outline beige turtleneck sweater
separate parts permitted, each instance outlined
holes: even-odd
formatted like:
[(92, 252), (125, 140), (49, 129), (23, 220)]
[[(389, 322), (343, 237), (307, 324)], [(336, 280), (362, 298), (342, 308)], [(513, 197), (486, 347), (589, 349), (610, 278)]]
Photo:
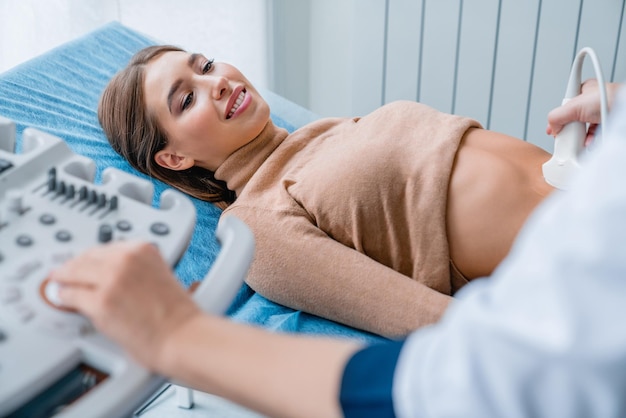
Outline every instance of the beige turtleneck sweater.
[(221, 216), (235, 215), (249, 225), (256, 238), (256, 254), (246, 281), (254, 290), (278, 303), (352, 326), (386, 336), (401, 336), (420, 326), (436, 321), (448, 305), (452, 288), (445, 216), (448, 186), (455, 155), (461, 139), (469, 127), (481, 127), (476, 121), (439, 112), (422, 104), (407, 101), (388, 104), (362, 118), (327, 118), (309, 124), (290, 134), (270, 122), (258, 137), (231, 155), (217, 170), (216, 178), (225, 180), (238, 198)]

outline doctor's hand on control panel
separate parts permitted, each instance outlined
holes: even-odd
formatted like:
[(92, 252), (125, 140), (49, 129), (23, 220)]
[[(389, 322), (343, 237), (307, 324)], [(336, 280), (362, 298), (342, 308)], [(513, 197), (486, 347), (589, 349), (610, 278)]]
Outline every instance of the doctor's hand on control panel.
[(60, 284), (58, 296), (64, 307), (72, 307), (89, 317), (98, 329), (125, 347), (134, 358), (148, 368), (158, 371), (160, 352), (168, 338), (192, 317), (201, 315), (201, 311), (174, 277), (172, 271), (155, 246), (147, 242), (133, 241), (121, 241), (114, 244), (96, 248), (87, 251), (74, 261), (68, 262), (51, 273), (50, 277), (52, 281)]
[[(617, 236), (601, 232), (625, 225), (624, 215), (609, 225), (603, 211), (610, 199), (589, 198), (589, 184), (579, 181), (569, 192), (556, 194), (532, 216), (511, 254), (491, 278), (468, 285), (438, 324), (413, 332), (406, 340), (367, 347), (352, 341), (272, 333), (202, 312), (175, 278), (171, 270), (152, 246), (130, 242), (118, 242), (90, 250), (55, 270), (49, 277), (62, 285), (59, 294), (62, 303), (87, 315), (100, 330), (122, 345), (146, 367), (189, 386), (222, 396), (271, 416), (358, 416), (366, 410), (379, 416), (423, 416), (447, 410), (453, 416), (457, 401), (466, 416), (499, 416), (504, 410), (513, 415), (553, 416), (574, 407), (593, 416), (611, 411), (617, 416), (626, 413), (621, 397), (626, 387), (616, 387), (611, 370), (623, 370), (626, 361), (618, 355), (612, 368), (603, 350), (592, 350), (592, 346), (612, 348), (616, 340), (606, 337), (617, 333), (575, 336), (569, 357), (567, 345), (543, 347), (540, 324), (524, 327), (524, 319), (544, 306), (563, 306), (563, 298), (577, 298), (565, 311), (549, 310), (544, 322), (557, 321), (565, 331), (583, 319), (594, 326), (582, 330), (601, 330), (606, 324), (605, 309), (588, 309), (615, 300), (614, 278), (602, 276), (610, 273), (609, 268), (600, 269), (598, 264), (616, 267), (612, 271), (626, 270), (625, 261), (605, 250), (600, 257), (576, 257), (578, 272), (593, 271), (595, 277), (572, 277), (561, 259), (571, 253), (574, 243), (559, 241), (554, 229), (592, 228), (595, 234), (583, 243), (607, 249), (624, 246), (610, 240)], [(598, 123), (599, 107), (596, 83), (587, 80), (580, 96), (550, 113), (547, 132), (554, 135), (570, 120)], [(615, 179), (597, 168), (626, 157), (626, 148), (617, 141), (603, 141), (591, 157), (599, 161), (577, 180), (596, 179), (610, 186), (615, 184)], [(527, 368), (514, 359), (522, 358), (536, 370), (550, 370), (571, 375), (566, 386), (552, 385), (554, 396), (538, 390), (528, 392)], [(553, 221), (550, 210), (569, 207), (573, 200), (584, 203), (578, 217), (584, 217), (583, 226), (572, 217)], [(617, 388), (597, 397), (585, 384), (592, 381), (603, 387)], [(626, 127), (617, 121), (610, 135), (626, 141)], [(626, 193), (622, 187), (615, 192), (615, 203), (626, 207)], [(564, 356), (556, 364), (550, 350), (564, 346)], [(469, 374), (465, 385), (454, 379), (460, 368)], [(611, 103), (620, 85), (610, 84), (606, 86)], [(615, 121), (626, 118), (626, 103), (622, 103)], [(435, 396), (431, 387), (446, 387), (446, 395)], [(538, 245), (542, 248), (542, 257), (534, 263), (527, 260), (536, 257)], [(490, 365), (498, 357), (497, 373)], [(523, 271), (532, 265), (533, 273)], [(592, 282), (594, 291), (586, 291)], [(584, 344), (592, 338), (595, 344)]]
[(295, 417), (303, 413), (326, 417), (339, 416), (336, 394), (339, 389), (339, 372), (349, 355), (359, 347), (353, 342), (273, 334), (203, 312), (176, 279), (153, 245), (138, 242), (120, 241), (89, 250), (50, 273), (50, 279), (60, 285), (58, 296), (64, 308), (75, 309), (86, 315), (101, 332), (127, 349), (138, 362), (155, 372), (191, 387), (224, 397), (270, 415)]

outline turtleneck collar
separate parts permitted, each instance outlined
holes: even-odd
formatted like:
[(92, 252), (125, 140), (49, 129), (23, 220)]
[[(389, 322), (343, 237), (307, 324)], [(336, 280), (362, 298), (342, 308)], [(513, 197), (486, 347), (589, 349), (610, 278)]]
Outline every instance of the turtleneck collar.
[(238, 197), (242, 190), (254, 174), (278, 146), (288, 135), (287, 130), (275, 126), (270, 118), (267, 123), (259, 135), (247, 144), (237, 150), (226, 159), (218, 168), (215, 173), (215, 178), (226, 182), (229, 189), (234, 191)]

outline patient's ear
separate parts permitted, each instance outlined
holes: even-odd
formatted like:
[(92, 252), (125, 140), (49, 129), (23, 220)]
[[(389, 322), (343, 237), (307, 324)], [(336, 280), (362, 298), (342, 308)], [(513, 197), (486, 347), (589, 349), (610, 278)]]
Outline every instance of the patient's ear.
[(154, 157), (156, 163), (162, 167), (173, 170), (177, 171), (184, 170), (190, 168), (194, 165), (194, 160), (188, 157), (177, 155), (167, 150), (158, 151)]

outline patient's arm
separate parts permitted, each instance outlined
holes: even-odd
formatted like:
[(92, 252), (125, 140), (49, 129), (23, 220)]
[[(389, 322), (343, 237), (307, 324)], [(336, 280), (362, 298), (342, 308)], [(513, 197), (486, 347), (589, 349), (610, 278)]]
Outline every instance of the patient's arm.
[(275, 302), (364, 330), (391, 337), (405, 335), (417, 328), (437, 321), (445, 310), (451, 297), (434, 290), (330, 238), (301, 215), (290, 216), (279, 212), (265, 211), (261, 213), (238, 207), (230, 212), (250, 225), (254, 232), (257, 245), (254, 262), (247, 279), (248, 284), (256, 291)]
[(471, 129), (465, 135), (457, 153), (449, 188), (447, 217), (448, 240), (451, 257), (458, 269), (469, 279), (489, 275), (508, 253), (520, 229), (534, 208), (554, 189), (545, 182), (542, 173), (542, 164), (550, 158), (550, 153), (530, 143), (498, 133), (482, 129)]

